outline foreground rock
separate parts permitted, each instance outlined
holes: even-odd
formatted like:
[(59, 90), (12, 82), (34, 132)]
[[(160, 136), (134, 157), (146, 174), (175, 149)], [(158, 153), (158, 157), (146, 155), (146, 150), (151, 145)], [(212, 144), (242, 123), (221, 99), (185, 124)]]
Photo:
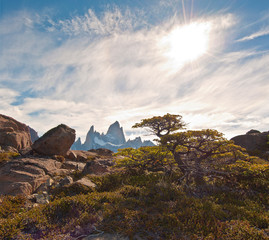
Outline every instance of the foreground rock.
[(79, 184), (80, 184), (90, 188), (95, 188), (96, 186), (97, 185), (90, 180), (86, 178), (83, 178), (79, 180), (74, 183)]
[(232, 138), (236, 145), (238, 145), (244, 148), (248, 151), (255, 151), (255, 150), (263, 152), (269, 151), (269, 145), (267, 144), (268, 140), (269, 131), (267, 132), (260, 132), (257, 130), (251, 130), (244, 135), (240, 135)]
[(21, 150), (30, 147), (32, 143), (31, 140), (29, 129), (26, 125), (10, 117), (0, 114), (0, 146), (3, 148), (10, 146), (18, 150)]
[(97, 153), (88, 151), (73, 150), (71, 151), (72, 150), (68, 151), (66, 155), (65, 156), (67, 159), (78, 162), (86, 162), (90, 160), (93, 160), (99, 157)]
[(75, 130), (63, 124), (60, 125), (50, 130), (37, 140), (35, 142), (32, 147), (34, 151), (35, 151), (40, 154), (49, 156), (56, 155), (66, 155), (71, 146), (74, 142), (75, 138)]
[[(80, 156), (86, 154), (88, 162), (85, 162), (85, 158), (76, 158), (74, 162), (67, 159), (63, 161), (46, 157), (35, 157), (33, 154), (28, 157), (17, 157), (8, 161), (7, 161), (0, 165), (0, 195), (15, 195), (22, 194), (26, 196), (29, 196), (35, 193), (46, 192), (50, 194), (56, 188), (57, 191), (74, 191), (81, 190), (83, 193), (91, 191), (95, 188), (95, 184), (85, 177), (86, 174), (99, 175), (108, 174), (116, 170), (112, 167), (114, 164), (114, 156), (110, 157), (88, 152), (88, 153), (76, 151), (76, 155)], [(40, 200), (35, 194), (36, 203), (47, 203), (47, 197), (40, 196)], [(81, 179), (77, 179), (73, 182), (74, 173), (77, 175), (81, 173)], [(77, 160), (81, 159), (81, 162)]]
[(82, 162), (70, 161), (65, 161), (63, 164), (63, 166), (65, 169), (76, 170), (82, 171), (84, 168), (86, 164), (87, 163)]
[(37, 190), (41, 185), (47, 182), (50, 177), (49, 174), (55, 170), (59, 169), (62, 164), (52, 159), (38, 158), (19, 158), (8, 162), (0, 168), (0, 194), (5, 195), (15, 195), (20, 194), (27, 195), (31, 194)]
[(90, 174), (101, 175), (105, 173), (108, 173), (109, 171), (109, 166), (99, 161), (91, 161), (87, 162), (82, 172), (83, 176), (84, 175)]

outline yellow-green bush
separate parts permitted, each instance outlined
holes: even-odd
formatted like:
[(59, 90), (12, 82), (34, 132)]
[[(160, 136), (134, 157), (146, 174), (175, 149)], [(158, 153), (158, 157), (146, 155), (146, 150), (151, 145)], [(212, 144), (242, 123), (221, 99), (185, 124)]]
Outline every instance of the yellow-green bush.
[(268, 192), (269, 188), (269, 164), (259, 164), (253, 163), (246, 161), (237, 161), (236, 163), (229, 166), (226, 168), (230, 171), (231, 175), (235, 180), (241, 187), (248, 190), (249, 191), (254, 190), (256, 193), (257, 191), (264, 192)]
[(20, 155), (19, 153), (15, 152), (4, 152), (0, 153), (0, 164), (11, 160), (11, 159)]

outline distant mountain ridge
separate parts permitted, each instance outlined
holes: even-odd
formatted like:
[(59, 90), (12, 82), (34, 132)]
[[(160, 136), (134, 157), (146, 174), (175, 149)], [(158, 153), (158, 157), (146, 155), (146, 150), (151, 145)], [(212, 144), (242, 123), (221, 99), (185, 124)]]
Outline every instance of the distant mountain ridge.
[(38, 133), (32, 128), (29, 126), (28, 126), (30, 133), (32, 143), (33, 143), (38, 139), (39, 139)]
[(121, 148), (125, 148), (129, 147), (136, 148), (136, 149), (142, 146), (154, 146), (154, 143), (148, 140), (144, 141), (142, 141), (141, 137), (138, 137), (132, 140), (130, 140), (126, 141), (126, 140), (123, 129), (120, 125), (118, 121), (116, 121), (116, 122), (110, 125), (106, 134), (102, 133), (102, 134), (94, 130), (94, 126), (91, 126), (91, 127), (86, 136), (85, 142), (83, 143), (81, 142), (81, 138), (78, 138), (74, 143), (71, 148), (73, 150), (86, 150), (102, 148), (106, 148), (114, 152)]

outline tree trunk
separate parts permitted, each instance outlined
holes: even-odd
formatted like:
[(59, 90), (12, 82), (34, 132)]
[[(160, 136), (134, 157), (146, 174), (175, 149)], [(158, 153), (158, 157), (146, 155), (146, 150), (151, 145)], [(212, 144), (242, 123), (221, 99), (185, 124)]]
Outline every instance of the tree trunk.
[(195, 172), (193, 173), (194, 175), (194, 181), (196, 185), (197, 186), (204, 185), (205, 183), (205, 181), (203, 177), (204, 177), (204, 173), (200, 165), (200, 162), (196, 161), (195, 166)]
[(175, 152), (174, 151), (173, 155), (176, 162), (178, 166), (184, 175), (185, 175), (188, 169), (187, 168), (186, 164), (182, 161), (181, 156), (179, 153)]

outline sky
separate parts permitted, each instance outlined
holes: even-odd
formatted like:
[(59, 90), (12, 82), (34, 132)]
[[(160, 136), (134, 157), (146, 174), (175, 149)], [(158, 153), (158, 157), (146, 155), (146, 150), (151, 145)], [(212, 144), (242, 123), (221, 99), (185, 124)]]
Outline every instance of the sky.
[(42, 0), (0, 0), (0, 113), (14, 118), (34, 128), (40, 136), (50, 129), (62, 123), (75, 129), (77, 137), (84, 139), (92, 124), (98, 132), (106, 132), (109, 125), (118, 120), (125, 131), (127, 139), (140, 135), (145, 139), (152, 138), (142, 130), (131, 127), (142, 119), (169, 113), (182, 115), (188, 129), (203, 129), (212, 128), (224, 133), (226, 138), (245, 133), (251, 129), (269, 131), (269, 0), (261, 0), (131, 0)]

